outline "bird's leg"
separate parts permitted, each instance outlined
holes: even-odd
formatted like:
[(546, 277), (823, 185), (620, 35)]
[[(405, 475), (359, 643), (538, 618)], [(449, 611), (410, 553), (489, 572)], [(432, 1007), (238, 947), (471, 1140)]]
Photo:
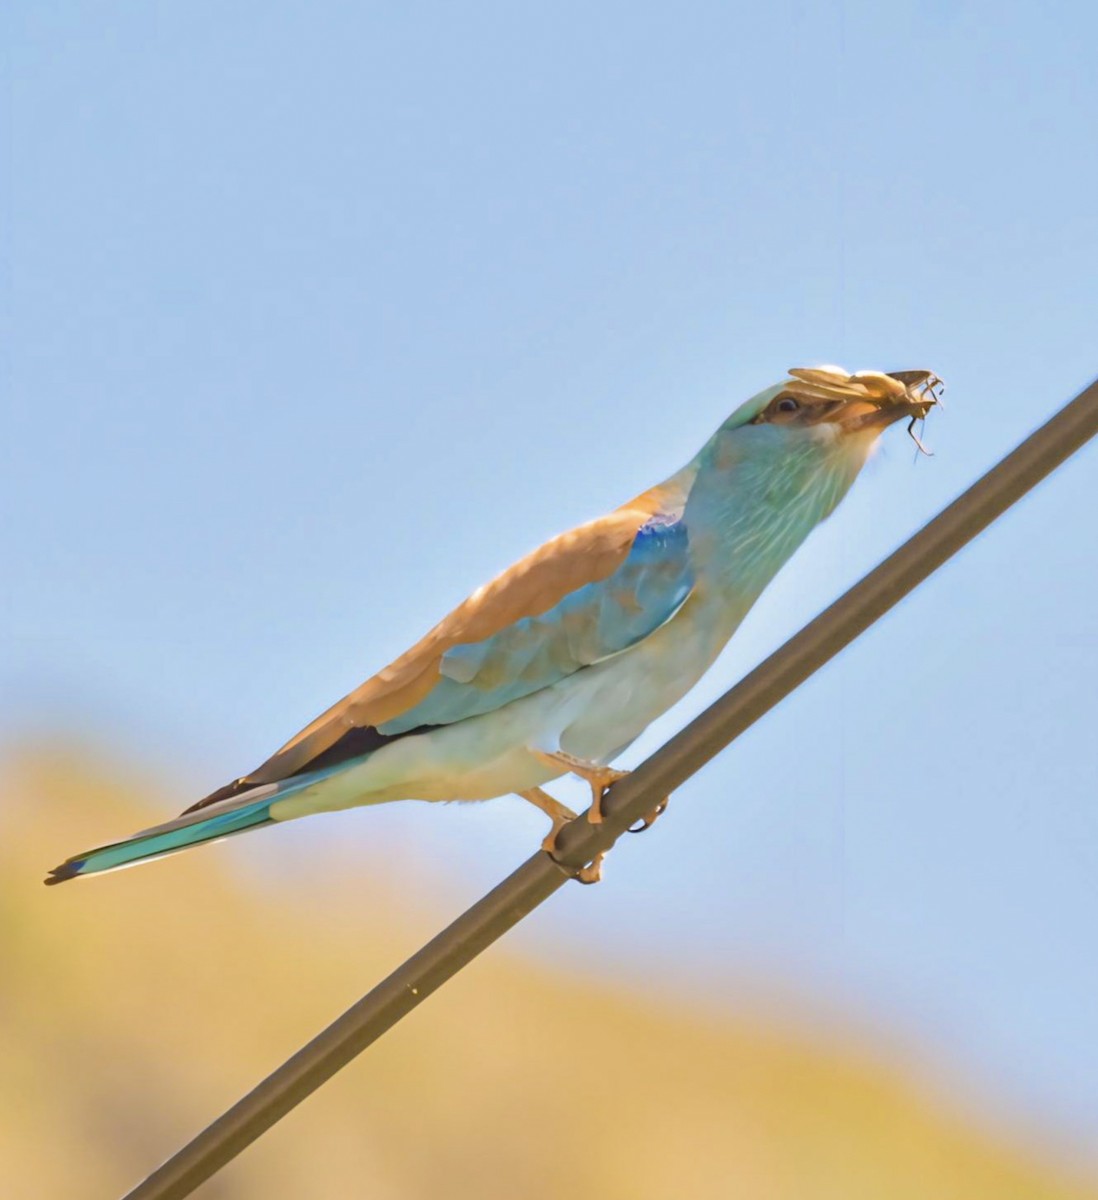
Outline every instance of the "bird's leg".
[[(534, 755), (549, 766), (563, 766), (589, 783), (593, 797), (588, 819), (591, 824), (599, 824), (603, 822), (602, 801), (607, 790), (612, 784), (630, 773), (579, 759), (562, 751), (546, 752), (535, 750)], [(643, 816), (637, 825), (631, 827), (630, 832), (645, 832), (666, 809), (669, 798), (664, 798), (648, 813)]]
[[(602, 800), (610, 786), (630, 773), (575, 757), (562, 751), (550, 752), (532, 749), (531, 753), (545, 765), (554, 768), (562, 767), (585, 780), (592, 789), (592, 803), (587, 815), (588, 822), (595, 825), (603, 823)], [(554, 827), (542, 846), (552, 857), (557, 835), (567, 820), (557, 823), (553, 810), (546, 806), (545, 802), (563, 810), (563, 806), (538, 788), (520, 794), (554, 817)], [(576, 879), (585, 884), (597, 883), (601, 878), (601, 866), (606, 853), (601, 852), (576, 874)], [(665, 798), (643, 817), (631, 832), (642, 832), (650, 827), (665, 810), (669, 801)]]
[[(599, 824), (603, 821), (602, 800), (609, 785), (631, 773), (591, 763), (559, 751), (553, 753), (534, 751), (534, 755), (548, 765), (561, 765), (588, 782), (592, 789), (593, 799), (588, 819), (591, 824)], [(670, 797), (663, 799), (649, 812), (643, 816), (638, 824), (630, 828), (630, 832), (638, 833), (646, 831), (666, 809)]]
[(576, 819), (577, 814), (540, 788), (534, 787), (517, 793), (522, 798), (533, 804), (552, 819), (553, 824), (550, 832), (543, 841), (541, 848), (548, 853), (553, 854), (556, 848), (556, 839), (561, 829), (571, 821)]
[(592, 804), (587, 816), (590, 824), (601, 824), (603, 820), (602, 801), (606, 792), (613, 783), (629, 774), (628, 772), (589, 762), (561, 751), (547, 752), (534, 749), (532, 754), (546, 765), (554, 768), (561, 766), (585, 780), (592, 789)]
[[(577, 817), (577, 814), (540, 788), (534, 787), (516, 794), (537, 807), (551, 817), (553, 824), (550, 832), (543, 840), (541, 849), (555, 859), (556, 840), (562, 828)], [(583, 884), (592, 884), (601, 881), (601, 867), (605, 854), (600, 851), (591, 862), (580, 869), (574, 877)]]

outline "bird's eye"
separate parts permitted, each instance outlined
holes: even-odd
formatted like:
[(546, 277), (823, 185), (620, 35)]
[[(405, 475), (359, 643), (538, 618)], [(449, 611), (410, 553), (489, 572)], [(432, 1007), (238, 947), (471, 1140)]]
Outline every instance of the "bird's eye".
[(790, 413), (798, 411), (800, 407), (799, 402), (794, 398), (790, 396), (785, 396), (776, 401), (776, 411), (784, 413)]

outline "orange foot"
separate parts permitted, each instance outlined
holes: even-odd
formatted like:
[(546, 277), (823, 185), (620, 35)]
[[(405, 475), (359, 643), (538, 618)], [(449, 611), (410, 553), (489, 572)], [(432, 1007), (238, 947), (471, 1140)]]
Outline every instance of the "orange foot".
[[(562, 828), (576, 818), (577, 814), (540, 788), (535, 787), (518, 793), (521, 797), (534, 805), (551, 817), (553, 823), (550, 831), (543, 840), (541, 848), (555, 859), (557, 838)], [(601, 881), (601, 867), (605, 854), (601, 851), (591, 862), (580, 869), (574, 877), (583, 884), (592, 884)]]
[(554, 768), (563, 767), (586, 781), (592, 789), (592, 803), (588, 813), (588, 821), (592, 824), (599, 824), (603, 822), (602, 803), (606, 792), (612, 784), (628, 775), (629, 771), (623, 771), (586, 761), (561, 751), (551, 753), (533, 749), (533, 755), (546, 765)]

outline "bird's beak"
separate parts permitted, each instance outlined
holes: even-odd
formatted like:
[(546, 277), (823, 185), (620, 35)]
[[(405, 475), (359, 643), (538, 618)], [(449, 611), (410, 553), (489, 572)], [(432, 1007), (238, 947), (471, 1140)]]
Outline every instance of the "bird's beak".
[(810, 411), (812, 424), (830, 423), (849, 434), (870, 433), (875, 436), (886, 427), (903, 418), (922, 418), (939, 400), (937, 392), (942, 382), (930, 371), (916, 370), (887, 373), (864, 371), (851, 375), (836, 367), (792, 368), (789, 373), (794, 379), (785, 389), (803, 402)]

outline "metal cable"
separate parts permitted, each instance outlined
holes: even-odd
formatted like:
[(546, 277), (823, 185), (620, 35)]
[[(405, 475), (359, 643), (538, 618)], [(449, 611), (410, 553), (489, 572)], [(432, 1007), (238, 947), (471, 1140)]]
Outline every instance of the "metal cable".
[(605, 823), (597, 827), (579, 820), (566, 827), (558, 840), (560, 865), (539, 851), (130, 1192), (123, 1200), (181, 1200), (239, 1153), (566, 882), (570, 874), (589, 861), (810, 676), (1098, 432), (1098, 381), (1094, 382), (913, 537), (613, 788), (604, 800)]

